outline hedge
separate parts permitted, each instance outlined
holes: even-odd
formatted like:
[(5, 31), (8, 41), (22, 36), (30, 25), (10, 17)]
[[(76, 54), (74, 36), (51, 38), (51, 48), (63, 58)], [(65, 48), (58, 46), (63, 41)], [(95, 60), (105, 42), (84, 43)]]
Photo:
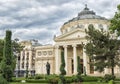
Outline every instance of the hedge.
[(26, 79), (26, 82), (29, 83), (48, 83), (48, 81), (44, 79), (34, 80), (36, 79)]
[(100, 81), (98, 80), (102, 79), (102, 77), (98, 77), (90, 76), (83, 76), (82, 79), (84, 82), (89, 82)]

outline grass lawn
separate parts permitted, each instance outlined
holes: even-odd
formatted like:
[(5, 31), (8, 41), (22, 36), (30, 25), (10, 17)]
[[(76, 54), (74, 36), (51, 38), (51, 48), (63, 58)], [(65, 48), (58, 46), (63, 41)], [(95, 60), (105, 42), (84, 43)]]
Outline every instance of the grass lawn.
[[(109, 83), (97, 82), (84, 82), (81, 84), (107, 84)], [(120, 82), (115, 82), (115, 84), (120, 84)]]
[[(82, 84), (107, 84), (109, 83), (105, 83), (93, 82), (82, 82)], [(9, 83), (12, 84), (48, 84), (46, 83), (24, 83), (18, 82), (20, 83)], [(120, 84), (120, 83), (116, 83), (116, 84)], [(73, 82), (72, 84), (74, 84)]]
[[(82, 84), (107, 84), (109, 83), (105, 83), (101, 82), (103, 83), (95, 82), (82, 82)], [(20, 83), (9, 83), (12, 84), (48, 84), (46, 83), (24, 83), (18, 82)], [(115, 83), (118, 84), (120, 84), (120, 82)], [(73, 82), (72, 84), (74, 84)]]
[(24, 83), (18, 82), (20, 83), (15, 82), (17, 83), (9, 83), (12, 84), (48, 84), (46, 83)]

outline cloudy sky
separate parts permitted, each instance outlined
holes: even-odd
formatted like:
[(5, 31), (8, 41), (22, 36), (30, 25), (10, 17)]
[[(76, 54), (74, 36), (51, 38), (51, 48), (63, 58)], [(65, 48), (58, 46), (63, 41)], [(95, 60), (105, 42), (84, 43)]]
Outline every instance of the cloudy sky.
[(18, 38), (21, 40), (30, 40), (34, 39), (39, 40), (40, 43), (43, 44), (49, 44), (53, 43), (53, 36), (55, 35), (59, 35), (60, 33), (60, 28), (64, 23), (65, 22), (72, 18), (77, 16), (78, 13), (82, 10), (83, 10), (85, 4), (87, 4), (90, 9), (95, 11), (97, 15), (103, 16), (107, 18), (112, 18), (116, 10), (117, 5), (120, 4), (120, 0), (0, 0), (0, 38), (3, 38), (5, 35), (5, 30), (9, 29), (10, 30), (13, 32), (13, 40), (14, 38)]

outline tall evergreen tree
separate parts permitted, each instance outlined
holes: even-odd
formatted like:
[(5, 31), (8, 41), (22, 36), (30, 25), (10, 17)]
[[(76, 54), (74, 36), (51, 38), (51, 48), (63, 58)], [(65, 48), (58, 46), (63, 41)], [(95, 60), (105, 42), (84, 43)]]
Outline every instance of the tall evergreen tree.
[(77, 56), (77, 71), (78, 73), (76, 74), (81, 75), (81, 67), (80, 62), (80, 58), (81, 57)]
[(12, 46), (11, 38), (12, 34), (11, 31), (7, 30), (6, 33), (6, 35), (4, 44), (3, 57), (1, 64), (1, 69), (3, 76), (7, 81), (11, 81), (14, 69), (13, 68), (13, 59)]
[(120, 36), (120, 3), (117, 7), (118, 11), (116, 12), (114, 16), (111, 20), (110, 29), (110, 31), (111, 29), (114, 33), (116, 29), (117, 33), (117, 35)]
[(4, 40), (2, 39), (0, 39), (0, 63), (2, 61), (3, 55), (4, 42)]
[(60, 69), (61, 75), (66, 75), (65, 66), (65, 61), (64, 56), (64, 52), (62, 50), (61, 55), (61, 64)]
[(96, 29), (92, 26), (94, 25), (90, 25), (88, 28), (88, 32), (86, 29), (87, 36), (88, 34), (87, 38), (89, 42), (86, 44), (85, 49), (86, 47), (86, 52), (88, 55), (90, 59), (91, 61), (92, 59), (91, 63), (95, 66), (95, 70), (98, 70), (100, 72), (104, 71), (104, 68), (109, 67), (107, 68), (111, 68), (112, 75), (114, 75), (114, 67), (117, 65), (119, 65), (119, 62), (120, 60), (118, 51), (120, 43), (117, 39), (110, 37), (110, 34), (107, 32), (102, 31), (104, 30), (99, 31), (101, 30), (94, 30)]
[(61, 55), (61, 60), (60, 73), (61, 71), (60, 75), (60, 79), (59, 84), (65, 84), (65, 79), (64, 75), (66, 75), (65, 66), (64, 53), (62, 50)]

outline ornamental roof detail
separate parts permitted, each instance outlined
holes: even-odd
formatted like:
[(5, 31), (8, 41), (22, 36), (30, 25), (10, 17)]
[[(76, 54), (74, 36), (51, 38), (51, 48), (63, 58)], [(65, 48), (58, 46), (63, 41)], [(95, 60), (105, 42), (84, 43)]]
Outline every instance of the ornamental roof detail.
[(55, 38), (54, 37), (54, 41), (68, 40), (73, 39), (80, 39), (85, 38), (86, 35), (84, 30), (80, 29), (81, 28), (78, 28), (74, 29), (74, 30), (67, 33), (61, 35)]

